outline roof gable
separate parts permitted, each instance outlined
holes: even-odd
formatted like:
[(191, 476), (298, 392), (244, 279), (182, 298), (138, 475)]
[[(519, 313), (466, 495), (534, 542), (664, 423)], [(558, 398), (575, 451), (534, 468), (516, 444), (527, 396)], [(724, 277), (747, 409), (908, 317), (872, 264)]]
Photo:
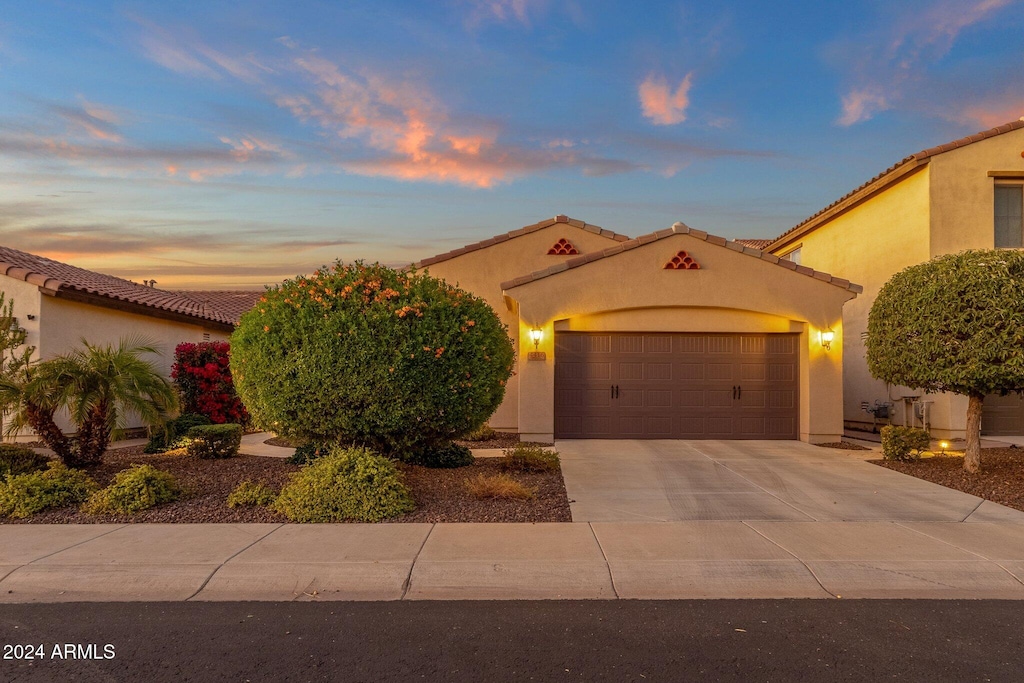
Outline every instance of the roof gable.
[(863, 288), (844, 279), (785, 260), (771, 254), (722, 237), (711, 235), (703, 231), (690, 228), (683, 223), (677, 222), (671, 228), (644, 235), (601, 251), (588, 253), (565, 261), (542, 270), (501, 283), (502, 290), (508, 290), (610, 257), (649, 244), (680, 234), (686, 234), (709, 243), (759, 259), (856, 293), (861, 293)]
[(471, 252), (476, 251), (559, 224), (563, 224), (605, 237), (613, 241), (622, 242), (629, 240), (628, 236), (620, 234), (563, 215), (559, 215), (552, 218), (478, 242), (467, 245), (458, 249), (421, 260), (413, 264), (412, 267), (419, 269), (458, 257)]

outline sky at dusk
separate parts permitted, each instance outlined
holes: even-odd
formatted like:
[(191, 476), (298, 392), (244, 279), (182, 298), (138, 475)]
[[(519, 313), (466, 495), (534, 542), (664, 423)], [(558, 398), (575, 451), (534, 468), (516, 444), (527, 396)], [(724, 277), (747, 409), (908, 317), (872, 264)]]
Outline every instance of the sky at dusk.
[(633, 237), (682, 222), (725, 237), (774, 237), (908, 154), (1024, 116), (1024, 2), (1005, 0), (822, 2), (605, 2), (598, 0), (469, 0), (341, 2), (53, 2), (6, 2), (0, 16), (0, 243), (130, 279), (156, 279), (162, 288), (239, 288), (271, 283), (338, 259), (404, 264), (562, 213)]

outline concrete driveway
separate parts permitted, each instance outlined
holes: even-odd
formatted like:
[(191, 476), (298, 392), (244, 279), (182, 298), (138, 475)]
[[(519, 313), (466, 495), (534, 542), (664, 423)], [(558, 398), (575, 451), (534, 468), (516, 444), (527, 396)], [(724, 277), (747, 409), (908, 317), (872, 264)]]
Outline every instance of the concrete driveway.
[(1022, 521), (1024, 513), (865, 462), (863, 452), (828, 449), (793, 441), (677, 441), (577, 440), (557, 442), (574, 522), (747, 521), (886, 521), (945, 522)]

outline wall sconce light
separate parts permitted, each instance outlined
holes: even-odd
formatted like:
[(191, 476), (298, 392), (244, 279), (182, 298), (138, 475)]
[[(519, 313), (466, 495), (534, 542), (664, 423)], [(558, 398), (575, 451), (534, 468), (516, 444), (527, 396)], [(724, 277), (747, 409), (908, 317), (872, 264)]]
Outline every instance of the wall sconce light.
[(835, 339), (835, 332), (831, 329), (820, 331), (820, 341), (822, 346), (826, 351), (830, 350), (832, 341)]
[(535, 349), (539, 348), (539, 343), (542, 337), (542, 330), (538, 328), (533, 328), (530, 332), (530, 337), (535, 345)]

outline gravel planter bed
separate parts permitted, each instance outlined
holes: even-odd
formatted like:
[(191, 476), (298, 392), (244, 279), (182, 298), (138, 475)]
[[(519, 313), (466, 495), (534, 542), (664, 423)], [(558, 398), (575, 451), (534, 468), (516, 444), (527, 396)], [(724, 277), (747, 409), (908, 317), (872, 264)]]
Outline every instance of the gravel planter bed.
[[(128, 516), (83, 514), (75, 507), (46, 511), (25, 520), (0, 517), (0, 523), (143, 523), (286, 522), (286, 518), (263, 507), (227, 508), (226, 498), (245, 479), (262, 482), (277, 490), (286, 482), (288, 475), (301, 469), (281, 459), (243, 455), (221, 460), (199, 460), (186, 456), (144, 455), (142, 446), (108, 451), (103, 464), (87, 471), (102, 487), (110, 483), (116, 473), (132, 464), (149, 464), (173, 474), (184, 492), (180, 500)], [(390, 521), (397, 522), (528, 522), (571, 521), (568, 501), (560, 471), (542, 474), (514, 474), (516, 478), (538, 491), (534, 498), (526, 501), (506, 500), (476, 500), (465, 490), (464, 480), (473, 476), (500, 472), (497, 459), (480, 459), (472, 466), (453, 469), (433, 469), (399, 464), (417, 506), (416, 512)]]
[(1024, 449), (992, 448), (982, 450), (982, 472), (974, 476), (962, 470), (963, 457), (940, 456), (905, 462), (881, 460), (868, 461), (874, 464), (970, 494), (1010, 507), (1024, 511)]
[[(481, 441), (469, 441), (457, 440), (456, 443), (471, 449), (504, 449), (513, 447), (520, 442), (519, 434), (515, 433), (501, 432), (495, 432), (494, 437), (490, 439)], [(267, 445), (283, 447), (295, 447), (295, 444), (287, 438), (275, 436), (265, 441)], [(554, 445), (551, 443), (527, 442), (528, 443), (536, 443), (536, 445), (549, 446)]]
[(569, 504), (560, 470), (548, 473), (513, 473), (513, 477), (537, 491), (533, 499), (525, 500), (501, 500), (491, 499), (479, 500), (468, 494), (464, 481), (481, 474), (488, 475), (500, 473), (500, 458), (479, 458), (472, 466), (449, 469), (430, 469), (416, 466), (400, 465), (417, 506), (415, 511), (396, 520), (402, 522), (571, 522), (571, 517)]
[(825, 443), (813, 444), (819, 447), (842, 450), (865, 451), (871, 450), (869, 448), (856, 444), (848, 442), (827, 442)]

